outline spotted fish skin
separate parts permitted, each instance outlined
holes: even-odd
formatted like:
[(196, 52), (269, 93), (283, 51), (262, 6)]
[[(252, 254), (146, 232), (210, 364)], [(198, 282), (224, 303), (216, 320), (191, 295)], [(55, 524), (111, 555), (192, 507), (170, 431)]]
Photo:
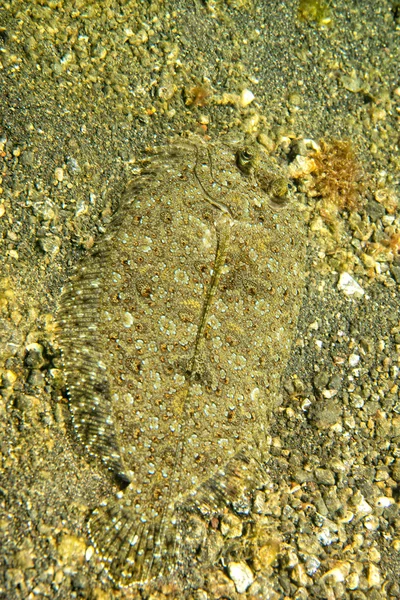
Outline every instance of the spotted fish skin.
[(230, 508), (246, 492), (263, 483), (268, 420), (277, 400), (281, 375), (289, 355), (304, 286), (306, 236), (298, 202), (287, 193), (286, 177), (280, 166), (255, 145), (246, 148), (228, 143), (208, 143), (194, 136), (161, 149), (145, 163), (124, 193), (107, 233), (80, 264), (62, 294), (58, 315), (60, 344), (74, 428), (85, 449), (113, 473), (121, 488), (117, 498), (107, 498), (90, 514), (89, 535), (112, 578), (120, 585), (142, 583), (176, 572), (187, 554), (186, 540), (190, 527), (188, 515), (197, 513), (207, 518)]

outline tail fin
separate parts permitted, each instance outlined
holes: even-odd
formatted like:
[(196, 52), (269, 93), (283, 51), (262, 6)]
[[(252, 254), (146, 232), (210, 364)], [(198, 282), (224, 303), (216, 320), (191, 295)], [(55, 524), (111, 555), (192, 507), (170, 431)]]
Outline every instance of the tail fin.
[(172, 519), (172, 514), (162, 515), (147, 519), (144, 515), (136, 513), (128, 488), (120, 497), (108, 503), (104, 503), (94, 510), (89, 519), (88, 527), (90, 539), (104, 563), (107, 571), (115, 583), (121, 587), (137, 584), (143, 584), (172, 572), (176, 566), (179, 537)]
[[(206, 535), (206, 525), (204, 519), (232, 508), (247, 493), (262, 483), (265, 477), (264, 464), (257, 458), (240, 452), (198, 487), (177, 502), (166, 503), (159, 513), (150, 510), (151, 502), (142, 497), (140, 507), (138, 503), (138, 496), (131, 484), (124, 491), (119, 493), (117, 499), (104, 503), (94, 510), (90, 517), (88, 525), (90, 539), (104, 562), (105, 568), (115, 583), (121, 587), (137, 584), (143, 584), (162, 577), (168, 578), (179, 570), (183, 572), (192, 568), (194, 558), (204, 546)], [(196, 513), (204, 523), (203, 529), (196, 518)]]

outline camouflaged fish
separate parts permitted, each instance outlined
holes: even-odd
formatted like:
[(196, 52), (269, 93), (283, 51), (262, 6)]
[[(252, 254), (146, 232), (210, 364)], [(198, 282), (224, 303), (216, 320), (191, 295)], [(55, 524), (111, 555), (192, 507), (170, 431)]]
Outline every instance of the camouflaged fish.
[(120, 585), (138, 584), (176, 573), (183, 564), (190, 565), (190, 515), (197, 514), (206, 520), (231, 508), (246, 493), (262, 483), (268, 420), (274, 405), (294, 334), (304, 280), (305, 232), (297, 201), (289, 192), (284, 170), (255, 143), (245, 146), (225, 142), (209, 143), (194, 137), (169, 144), (143, 163), (143, 167), (125, 191), (106, 235), (93, 247), (64, 290), (59, 311), (59, 336), (74, 428), (88, 451), (113, 473), (122, 490), (116, 498), (108, 498), (93, 510), (89, 522), (89, 536), (112, 578)]

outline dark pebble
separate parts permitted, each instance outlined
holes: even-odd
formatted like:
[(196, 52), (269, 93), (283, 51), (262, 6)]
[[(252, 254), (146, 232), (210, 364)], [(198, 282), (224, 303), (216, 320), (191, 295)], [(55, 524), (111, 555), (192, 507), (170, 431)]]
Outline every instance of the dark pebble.
[(366, 211), (371, 220), (375, 222), (376, 221), (384, 216), (386, 212), (384, 207), (381, 204), (374, 200), (370, 200), (367, 204), (366, 209)]

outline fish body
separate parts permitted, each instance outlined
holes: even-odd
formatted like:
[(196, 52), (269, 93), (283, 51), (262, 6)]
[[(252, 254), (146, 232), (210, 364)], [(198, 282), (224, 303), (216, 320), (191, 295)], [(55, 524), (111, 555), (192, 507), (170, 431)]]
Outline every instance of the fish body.
[[(79, 265), (62, 295), (58, 316), (60, 344), (74, 427), (86, 450), (112, 472), (121, 489), (117, 498), (105, 498), (89, 517), (89, 535), (112, 578), (121, 585), (139, 584), (176, 571), (187, 559), (191, 515), (197, 514), (206, 519), (230, 509), (244, 494), (262, 483), (267, 447), (268, 420), (277, 400), (281, 376), (288, 358), (295, 330), (303, 286), (306, 237), (299, 204), (288, 191), (284, 170), (254, 145), (247, 147), (226, 143), (207, 143), (194, 136), (163, 147), (143, 164), (143, 168), (126, 189), (108, 230)], [(200, 547), (202, 539), (190, 543)]]

